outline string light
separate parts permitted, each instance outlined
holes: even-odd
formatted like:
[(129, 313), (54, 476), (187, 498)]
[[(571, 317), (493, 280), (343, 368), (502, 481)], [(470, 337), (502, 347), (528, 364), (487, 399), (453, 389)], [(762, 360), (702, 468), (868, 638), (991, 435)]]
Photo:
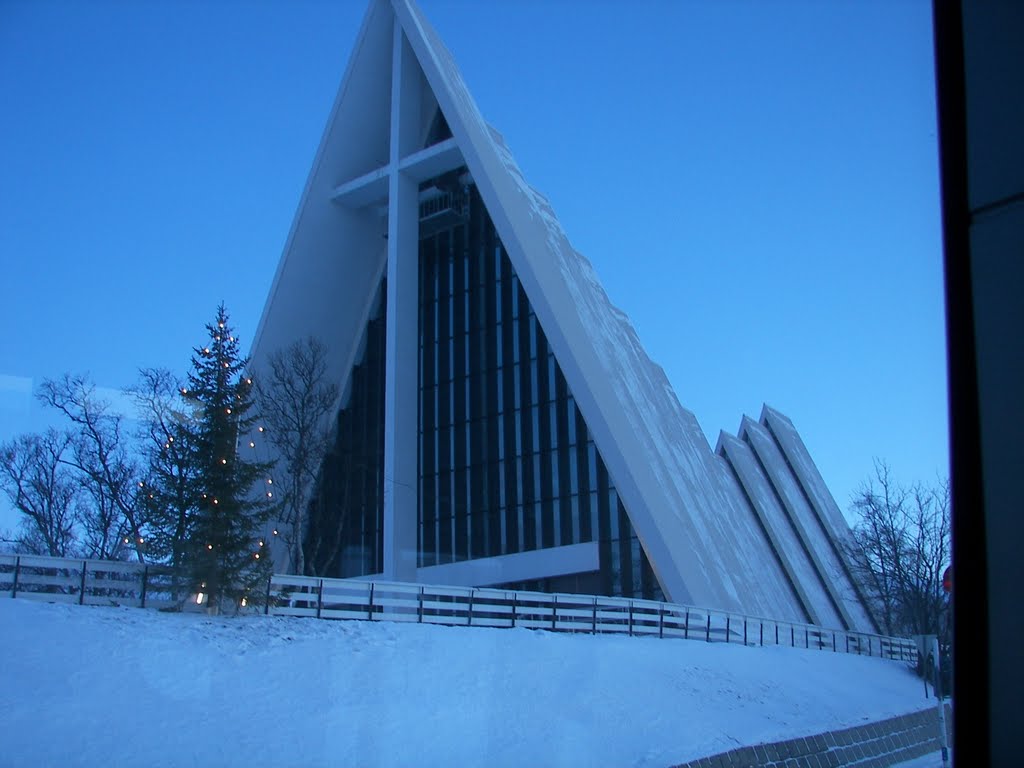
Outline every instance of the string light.
[(188, 393), (188, 392), (187, 388), (182, 387), (181, 392), (183, 395), (187, 395)]
[(266, 494), (268, 498), (272, 498), (273, 495), (272, 492), (267, 492), (267, 494)]
[(260, 559), (260, 555), (257, 551), (257, 553), (254, 553), (254, 556), (256, 560)]
[(242, 607), (246, 607), (247, 605), (247, 599), (246, 597), (242, 597), (241, 601), (241, 605)]
[(227, 461), (226, 458), (222, 458), (221, 461), (222, 465), (226, 465)]
[(200, 605), (202, 604), (205, 597), (205, 595), (201, 592), (196, 594), (196, 603)]
[(231, 414), (231, 410), (230, 408), (226, 408), (226, 414), (230, 415)]
[(230, 366), (228, 362), (224, 362), (224, 368), (229, 368)]
[(258, 543), (259, 546), (262, 547), (264, 546), (264, 541), (262, 540), (261, 539)]
[(252, 441), (250, 441), (249, 445), (252, 449), (253, 448), (255, 447), (255, 443)]
[(222, 322), (221, 323), (220, 321), (219, 326), (222, 330), (225, 326), (226, 325)]
[(273, 484), (273, 480), (270, 478), (268, 478), (267, 481), (268, 484)]
[(247, 378), (246, 380), (246, 384), (249, 385), (253, 384), (252, 383), (252, 379), (251, 378)]
[(218, 500), (219, 499), (214, 498), (213, 500), (213, 504), (217, 505), (219, 503)]
[(278, 529), (274, 528), (272, 532), (273, 535), (277, 536), (279, 532), (278, 533)]
[(143, 544), (144, 542), (144, 541), (143, 537), (139, 537), (138, 542), (139, 544)]
[(229, 336), (229, 340), (230, 342), (234, 342), (235, 340), (233, 336)]
[(207, 549), (212, 551), (213, 547), (213, 545), (211, 544), (207, 544)]
[(130, 542), (130, 539), (127, 537), (124, 538), (124, 543), (127, 544)]
[(138, 484), (138, 485), (140, 488), (144, 487), (144, 482), (140, 481)]
[(262, 425), (258, 429), (259, 432), (262, 433), (266, 430), (265, 429)]
[(209, 354), (210, 353), (210, 349), (207, 347), (203, 349), (203, 353), (205, 354)]

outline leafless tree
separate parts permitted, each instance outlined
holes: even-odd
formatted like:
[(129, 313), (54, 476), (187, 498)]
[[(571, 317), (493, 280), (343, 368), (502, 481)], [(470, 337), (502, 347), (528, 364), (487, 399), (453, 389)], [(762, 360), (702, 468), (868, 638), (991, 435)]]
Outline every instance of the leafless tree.
[(308, 507), (317, 486), (320, 470), (330, 446), (331, 432), (331, 416), (336, 408), (339, 394), (338, 386), (327, 379), (327, 348), (315, 338), (309, 337), (295, 342), (271, 356), (266, 366), (256, 373), (257, 407), (266, 430), (264, 434), (277, 454), (280, 487), (283, 491), (281, 532), (294, 572), (301, 574), (306, 573), (312, 563), (307, 561), (304, 544), (309, 532)]
[(948, 597), (942, 587), (942, 576), (951, 556), (951, 525), (948, 481), (940, 481), (933, 488), (919, 484), (908, 487), (899, 485), (886, 462), (875, 461), (875, 476), (858, 491), (853, 506), (860, 520), (853, 528), (854, 540), (850, 558), (871, 598), (884, 631), (890, 634), (935, 634), (948, 640), (950, 633)]
[(145, 463), (144, 476), (140, 486), (142, 502), (147, 509), (146, 518), (149, 530), (149, 554), (177, 568), (182, 565), (188, 538), (198, 505), (199, 476), (190, 421), (192, 417), (182, 396), (186, 390), (171, 372), (165, 369), (141, 369), (138, 384), (130, 392), (140, 410), (141, 454)]
[(63, 413), (72, 423), (74, 431), (70, 454), (61, 460), (78, 471), (83, 488), (93, 503), (83, 510), (82, 521), (91, 557), (115, 559), (128, 547), (133, 550), (140, 562), (145, 562), (144, 507), (140, 504), (137, 468), (127, 447), (123, 417), (97, 395), (95, 387), (86, 377), (65, 374), (61, 379), (44, 381), (37, 395), (41, 401)]
[(63, 460), (71, 450), (72, 436), (50, 428), (46, 433), (22, 435), (0, 446), (0, 485), (15, 509), (23, 515), (21, 531), (16, 541), (17, 548), (22, 551), (61, 557), (71, 554), (75, 541), (76, 503), (80, 486)]

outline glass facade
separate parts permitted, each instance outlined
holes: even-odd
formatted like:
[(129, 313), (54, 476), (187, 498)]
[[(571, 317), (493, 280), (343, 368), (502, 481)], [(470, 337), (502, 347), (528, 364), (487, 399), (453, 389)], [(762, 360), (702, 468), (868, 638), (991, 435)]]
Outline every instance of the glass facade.
[(304, 551), (308, 573), (322, 576), (347, 577), (378, 573), (383, 570), (384, 431), (386, 285), (382, 283), (378, 310), (366, 329), (365, 348), (362, 359), (352, 371), (350, 395), (346, 404), (338, 413), (335, 441), (322, 466), (317, 490), (309, 506)]
[[(427, 566), (597, 541), (601, 566), (597, 572), (505, 585), (510, 588), (591, 593), (662, 599), (662, 592), (590, 433), (476, 188), (459, 182), (458, 172), (421, 186), (419, 259), (419, 406), (418, 565)], [(312, 574), (341, 577), (380, 573), (383, 566), (385, 311), (382, 286), (380, 309), (367, 328), (365, 354), (353, 373), (350, 400), (339, 413), (336, 443), (323, 466), (317, 493), (311, 505), (305, 554)]]
[(419, 565), (427, 566), (592, 541), (599, 543), (601, 570), (587, 579), (564, 578), (514, 585), (526, 588), (549, 588), (660, 599), (661, 591), (584, 420), (475, 187), (454, 188), (449, 184), (443, 196), (448, 208), (433, 203), (421, 205), (420, 274), (420, 398)]

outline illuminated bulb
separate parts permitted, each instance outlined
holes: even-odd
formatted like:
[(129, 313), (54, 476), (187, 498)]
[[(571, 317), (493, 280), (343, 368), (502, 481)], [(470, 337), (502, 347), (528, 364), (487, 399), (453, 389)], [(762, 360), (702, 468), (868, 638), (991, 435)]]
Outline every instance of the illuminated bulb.
[(273, 480), (269, 478), (267, 480), (268, 485), (269, 484), (273, 484)]
[(124, 543), (127, 544), (130, 542), (129, 538), (127, 537), (124, 538)]
[(208, 544), (207, 547), (208, 550), (212, 550), (213, 548), (212, 544)]
[(229, 340), (230, 342), (234, 342), (234, 340), (235, 340), (233, 336), (229, 336)]
[(243, 597), (241, 600), (241, 606), (244, 607), (247, 605), (247, 598)]
[(138, 484), (138, 485), (140, 488), (144, 487), (144, 482), (140, 481)]
[(259, 553), (255, 553), (254, 555), (255, 559), (259, 559), (260, 558), (260, 554)]
[(264, 541), (260, 540), (258, 543), (259, 546), (262, 547), (264, 546)]
[(217, 498), (213, 499), (213, 504), (215, 504), (215, 505), (219, 503), (217, 499), (215, 499)]
[(272, 492), (267, 492), (267, 496), (268, 498), (272, 498)]
[(202, 494), (202, 499), (207, 499), (207, 494), (203, 493), (205, 494)]
[(231, 410), (230, 408), (226, 408), (226, 414), (230, 415), (231, 414)]
[(174, 440), (173, 436), (171, 436), (168, 438), (169, 442), (173, 442)]
[(276, 529), (275, 528), (272, 532), (273, 535), (278, 535), (278, 530)]
[(224, 363), (224, 368), (229, 368), (229, 363), (227, 362)]
[(149, 494), (149, 498), (152, 499), (154, 498), (154, 495), (153, 494)]
[(260, 433), (264, 432), (264, 426), (263, 428), (262, 426), (258, 428), (258, 430)]
[(221, 340), (221, 337), (219, 335), (215, 337), (216, 342)]
[(251, 448), (253, 448), (255, 447), (255, 443), (252, 441), (251, 440), (249, 444)]
[(210, 352), (209, 348), (208, 347), (203, 349), (203, 353), (205, 354), (209, 354)]
[(251, 378), (247, 378), (246, 381), (247, 384), (250, 385), (252, 384), (252, 380)]
[(220, 324), (219, 322), (219, 326), (222, 330), (225, 326), (225, 325), (222, 321)]
[(222, 459), (221, 462), (226, 465), (227, 461), (226, 459)]
[(196, 603), (201, 605), (203, 601), (205, 596), (204, 594), (200, 592), (201, 593), (197, 593), (196, 599)]
[(139, 537), (138, 542), (139, 544), (143, 544), (144, 543), (144, 539), (141, 537)]

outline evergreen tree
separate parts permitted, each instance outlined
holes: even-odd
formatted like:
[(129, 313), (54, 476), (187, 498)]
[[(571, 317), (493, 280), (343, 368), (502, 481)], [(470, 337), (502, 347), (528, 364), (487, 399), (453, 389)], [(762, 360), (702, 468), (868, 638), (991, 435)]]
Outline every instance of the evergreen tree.
[(189, 537), (184, 549), (184, 563), (192, 591), (208, 596), (209, 604), (215, 611), (231, 601), (236, 607), (244, 597), (248, 603), (258, 602), (271, 571), (270, 554), (262, 538), (263, 528), (273, 510), (271, 464), (245, 459), (238, 449), (238, 440), (255, 426), (252, 379), (245, 375), (247, 360), (239, 355), (239, 340), (229, 325), (227, 312), (222, 304), (213, 323), (206, 326), (209, 337), (207, 344), (194, 349), (188, 385), (183, 395), (193, 405), (195, 412), (191, 437), (199, 495)]

